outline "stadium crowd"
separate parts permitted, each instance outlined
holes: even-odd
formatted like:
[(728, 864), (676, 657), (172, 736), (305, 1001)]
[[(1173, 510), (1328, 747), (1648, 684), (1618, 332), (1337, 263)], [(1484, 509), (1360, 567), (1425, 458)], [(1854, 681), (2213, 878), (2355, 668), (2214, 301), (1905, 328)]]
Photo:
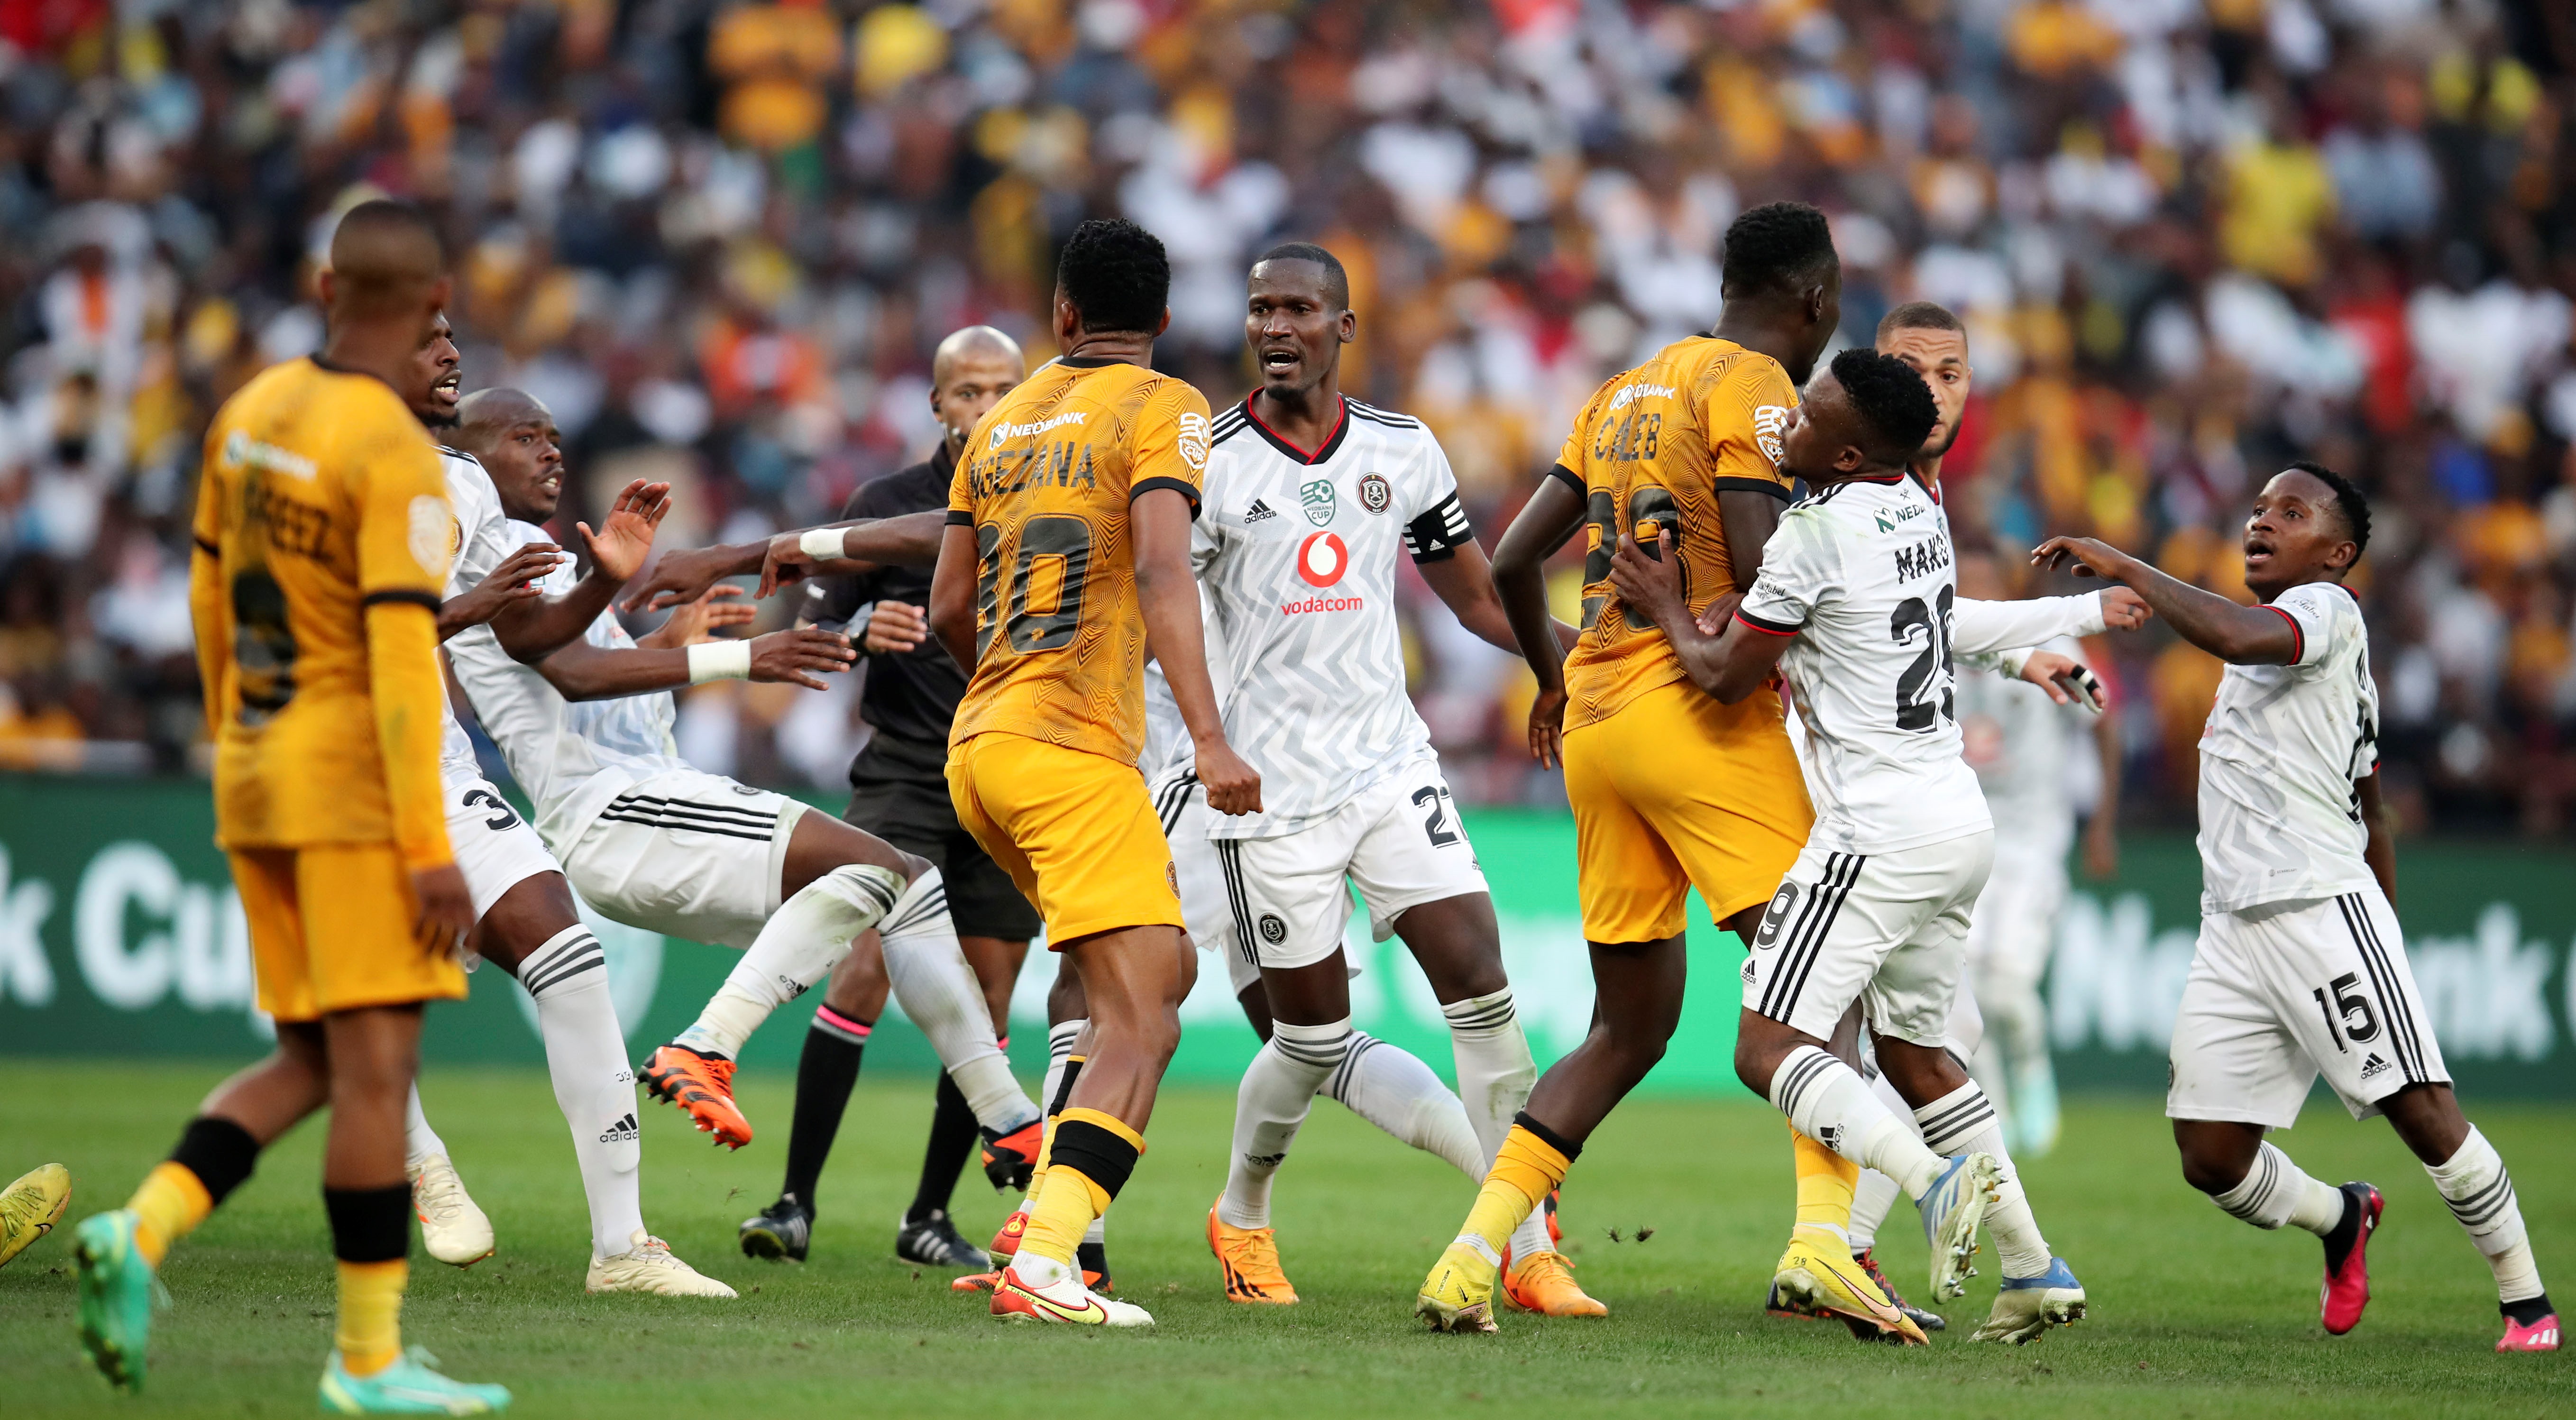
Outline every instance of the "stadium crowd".
[[(2095, 534), (2239, 597), (2233, 527), (2261, 474), (2298, 455), (2352, 472), (2377, 500), (2378, 531), (2356, 583), (2375, 625), (2390, 797), (2414, 827), (2564, 832), (2576, 775), (2576, 12), (2538, 0), (1520, 0), (1403, 6), (1246, 0), (779, 0), (0, 0), (0, 767), (180, 768), (202, 733), (184, 586), (199, 438), (214, 407), (258, 368), (319, 343), (312, 275), (338, 211), (381, 191), (428, 202), (447, 226), (468, 388), (511, 383), (553, 407), (573, 471), (568, 520), (637, 475), (675, 484), (670, 546), (823, 520), (859, 482), (915, 459), (937, 438), (926, 404), (929, 351), (949, 329), (989, 321), (1046, 353), (1040, 318), (1056, 245), (1084, 215), (1125, 214), (1161, 235), (1174, 257), (1173, 327), (1157, 356), (1223, 406), (1253, 383), (1241, 349), (1241, 270), (1257, 246), (1290, 236), (1325, 242), (1349, 265), (1364, 329), (1345, 374), (1355, 392), (1433, 424), (1488, 539), (1510, 518), (1599, 380), (1718, 312), (1717, 235), (1742, 204), (1797, 196), (1834, 214), (1850, 342), (1900, 299), (1942, 300), (1970, 323), (1977, 396), (1945, 475), (1954, 515), (2017, 547), (2057, 531)], [(1434, 615), (1413, 644), (1417, 694), (1462, 794), (1490, 802), (1563, 803), (1518, 747), (1527, 673)], [(838, 783), (857, 735), (852, 696), (726, 683), (684, 702), (683, 750), (706, 768), (757, 780)], [(2137, 812), (2184, 821), (2218, 662), (2153, 629), (2110, 659)]]

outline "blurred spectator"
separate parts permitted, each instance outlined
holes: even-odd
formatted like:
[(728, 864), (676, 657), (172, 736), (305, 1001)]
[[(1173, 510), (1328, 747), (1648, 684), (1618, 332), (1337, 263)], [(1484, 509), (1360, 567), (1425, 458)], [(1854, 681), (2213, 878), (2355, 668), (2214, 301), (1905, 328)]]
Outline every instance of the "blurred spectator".
[[(1967, 320), (1980, 380), (1948, 469), (1954, 512), (2014, 541), (2079, 530), (2153, 550), (2174, 573), (2239, 597), (2234, 531), (2252, 488), (2289, 457), (2321, 457), (2371, 490), (2382, 530), (2354, 585), (2373, 615), (2390, 796), (2417, 826), (2564, 832), (2576, 782), (2576, 22), (2544, 0), (1978, 0), (1893, 6), (1866, 0), (1506, 0), (1409, 6), (1258, 0), (460, 0), (135, 0), (0, 8), (0, 701), (0, 764), (183, 766), (200, 731), (183, 596), (198, 438), (213, 407), (261, 366), (319, 343), (313, 269), (337, 212), (378, 191), (419, 199), (447, 226), (469, 385), (523, 384), (558, 411), (572, 455), (566, 517), (588, 516), (627, 477), (669, 478), (681, 496), (664, 538), (737, 537), (814, 519), (934, 439), (923, 398), (930, 350), (947, 330), (982, 320), (1042, 348), (1055, 245), (1084, 215), (1123, 213), (1161, 233), (1174, 259), (1173, 323), (1157, 359), (1224, 405), (1252, 382), (1241, 353), (1241, 266), (1263, 243), (1311, 237), (1342, 254), (1364, 322), (1345, 368), (1357, 394), (1420, 415), (1441, 434), (1481, 531), (1500, 531), (1598, 381), (1717, 313), (1717, 238), (1742, 205), (1792, 195), (1826, 207), (1845, 261), (1847, 341), (1901, 299), (1941, 299)], [(1517, 747), (1527, 676), (1429, 616), (1412, 620), (1415, 686), (1461, 792), (1494, 802), (1561, 802)], [(2187, 818), (2195, 742), (2218, 667), (2157, 630), (2108, 648), (2126, 696), (2134, 813)], [(829, 780), (848, 756), (849, 699), (713, 689), (684, 707), (683, 739), (715, 769)]]

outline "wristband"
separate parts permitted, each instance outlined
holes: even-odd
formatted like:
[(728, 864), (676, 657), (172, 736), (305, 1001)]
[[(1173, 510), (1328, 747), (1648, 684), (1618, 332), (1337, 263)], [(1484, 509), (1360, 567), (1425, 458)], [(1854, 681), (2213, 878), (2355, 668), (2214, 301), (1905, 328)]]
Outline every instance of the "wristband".
[(2018, 648), (1998, 653), (1995, 658), (1996, 667), (2007, 679), (2020, 679), (2035, 648)]
[(750, 641), (728, 639), (697, 643), (686, 647), (691, 685), (703, 684), (711, 681), (748, 679), (751, 671), (752, 651)]
[(799, 537), (798, 548), (805, 556), (816, 561), (846, 560), (844, 530), (840, 528), (819, 528), (806, 531)]

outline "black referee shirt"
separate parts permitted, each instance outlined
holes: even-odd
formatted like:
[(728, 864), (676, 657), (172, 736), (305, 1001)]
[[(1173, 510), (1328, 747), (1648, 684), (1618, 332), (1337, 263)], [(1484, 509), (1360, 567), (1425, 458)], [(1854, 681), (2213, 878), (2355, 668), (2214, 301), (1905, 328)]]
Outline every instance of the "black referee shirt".
[[(934, 635), (909, 652), (869, 653), (860, 716), (878, 732), (853, 762), (850, 773), (854, 787), (894, 780), (937, 780), (944, 791), (944, 768), (951, 725), (967, 684), (967, 676)], [(807, 618), (824, 622), (847, 621), (862, 605), (893, 599), (927, 609), (933, 575), (929, 567), (881, 566), (863, 576), (819, 579), (808, 588)], [(854, 492), (841, 514), (844, 519), (892, 517), (947, 507), (954, 463), (934, 458), (867, 482)], [(863, 641), (864, 625), (850, 627), (853, 642)]]

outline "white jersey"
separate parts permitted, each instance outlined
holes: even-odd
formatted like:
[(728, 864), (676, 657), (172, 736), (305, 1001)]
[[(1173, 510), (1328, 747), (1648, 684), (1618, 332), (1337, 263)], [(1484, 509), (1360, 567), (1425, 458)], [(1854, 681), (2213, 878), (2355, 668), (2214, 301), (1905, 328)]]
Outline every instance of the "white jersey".
[[(1962, 669), (1956, 699), (1965, 757), (1977, 778), (1996, 827), (1999, 859), (2009, 853), (2062, 857), (2073, 841), (2076, 814), (2068, 783), (2073, 751), (2083, 731), (2086, 711), (2058, 704), (2039, 686), (1987, 669)], [(2080, 647), (2062, 638), (2044, 648), (2081, 661)]]
[(2338, 584), (2319, 582), (2293, 587), (2269, 604), (2294, 630), (2294, 658), (2288, 666), (2227, 666), (2199, 745), (2198, 842), (2204, 873), (2203, 912), (2239, 911), (2268, 903), (2323, 898), (2373, 887), (2376, 881), (2363, 855), (2366, 837), (2354, 781), (2376, 772), (2379, 700), (2370, 670), (2366, 626), (2354, 595)]
[(1410, 702), (1394, 603), (1400, 555), (1426, 562), (1447, 558), (1472, 537), (1449, 463), (1434, 436), (1417, 421), (1346, 399), (1340, 424), (1311, 457), (1267, 428), (1245, 401), (1215, 420), (1191, 554), (1224, 646), (1225, 721), (1229, 742), (1261, 774), (1264, 813), (1217, 818), (1212, 835), (1225, 839), (1279, 836), (1320, 818), (1430, 750), (1429, 732)]
[[(447, 491), (456, 523), (456, 544), (445, 594), (451, 598), (470, 592), (520, 544), (507, 530), (509, 524), (492, 479), (472, 455), (441, 446), (439, 451)], [(442, 775), (480, 775), (482, 771), (470, 741), (451, 704), (447, 703), (443, 694)]]
[(1965, 762), (1956, 714), (1951, 625), (1955, 605), (1954, 556), (1944, 513), (1910, 476), (1836, 483), (1788, 508), (1764, 548), (1762, 567), (1737, 616), (1757, 632), (1794, 637), (1782, 660), (1806, 742), (1800, 761), (1817, 815), (1808, 846), (1859, 854), (1894, 852), (1988, 830), (1992, 823), (1974, 773)]
[[(1150, 784), (1157, 784), (1176, 771), (1194, 769), (1194, 748), (1159, 661), (1149, 656), (1144, 667), (1145, 737), (1139, 760), (1140, 771)], [(1231, 696), (1231, 685), (1227, 677), (1221, 627), (1217, 626), (1204, 584), (1199, 587), (1204, 649), (1216, 701), (1221, 713)]]
[[(503, 650), (488, 626), (475, 626), (452, 639), (447, 646), (455, 672), (482, 726), (501, 751), (515, 779), (534, 804), (537, 827), (550, 846), (562, 855), (618, 793), (658, 774), (690, 768), (673, 743), (674, 699), (668, 691), (578, 703), (567, 702), (535, 667), (518, 663)], [(632, 649), (635, 644), (611, 611), (603, 611), (583, 635), (589, 644), (605, 649)], [(513, 521), (506, 523), (507, 552), (531, 542), (551, 540), (542, 529)], [(568, 592), (579, 578), (568, 561), (549, 574), (543, 584), (550, 595)]]

